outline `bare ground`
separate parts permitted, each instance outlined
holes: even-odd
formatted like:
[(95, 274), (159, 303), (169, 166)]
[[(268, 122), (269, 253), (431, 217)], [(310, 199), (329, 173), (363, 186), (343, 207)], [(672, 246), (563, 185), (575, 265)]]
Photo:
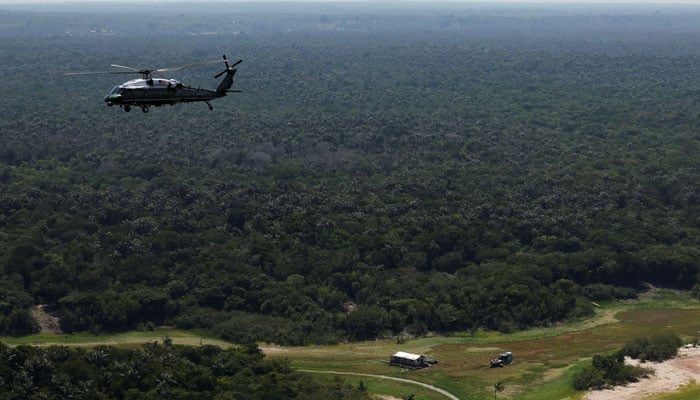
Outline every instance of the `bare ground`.
[(264, 345), (259, 347), (259, 348), (262, 352), (267, 354), (272, 353), (276, 353), (287, 352), (290, 350), (275, 346), (264, 346)]
[(59, 318), (48, 313), (44, 304), (40, 304), (35, 306), (30, 310), (33, 316), (40, 328), (40, 333), (49, 333), (58, 334), (62, 333), (60, 327)]
[[(638, 400), (662, 393), (676, 391), (682, 386), (694, 381), (700, 382), (700, 347), (688, 347), (680, 349), (676, 358), (659, 363), (649, 362), (641, 365), (654, 370), (654, 374), (647, 379), (643, 379), (637, 382), (607, 390), (591, 391), (585, 396), (583, 400), (607, 400), (611, 399), (622, 400)], [(640, 365), (639, 361), (626, 358), (626, 362), (633, 365)]]

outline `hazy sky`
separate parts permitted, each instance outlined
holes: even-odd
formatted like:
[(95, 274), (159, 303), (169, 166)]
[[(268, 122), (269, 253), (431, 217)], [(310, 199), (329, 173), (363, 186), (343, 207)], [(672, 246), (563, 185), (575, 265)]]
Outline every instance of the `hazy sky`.
[[(535, 0), (537, 1), (529, 0), (439, 0), (440, 2), (483, 3), (536, 3), (540, 4), (573, 3), (594, 3), (598, 4), (603, 3), (608, 4), (631, 3), (658, 4), (695, 4), (700, 5), (700, 0)], [(248, 2), (252, 1), (257, 2), (266, 2), (285, 1), (302, 2), (306, 1), (313, 2), (376, 2), (376, 0), (148, 0), (151, 1), (166, 2), (170, 1), (177, 2), (208, 2), (215, 3), (243, 1)], [(79, 2), (93, 3), (100, 2), (132, 2), (137, 3), (141, 2), (146, 3), (146, 1), (122, 0), (0, 0), (0, 5), (7, 4), (63, 3), (68, 2), (74, 3)], [(390, 0), (393, 2), (414, 2), (418, 1), (427, 3), (431, 0)]]
[[(263, 2), (267, 3), (276, 2), (316, 2), (321, 3), (326, 2), (330, 3), (337, 2), (355, 2), (377, 3), (382, 0), (146, 0), (33, 0), (0, 0), (0, 8), (4, 5), (28, 5), (46, 3), (50, 3), (54, 6), (61, 3), (69, 3), (73, 4), (80, 3), (141, 3), (146, 4), (150, 2), (166, 3), (171, 2), (191, 3), (195, 2), (218, 3), (253, 2)], [(559, 4), (607, 4), (611, 5), (620, 4), (672, 5), (676, 4), (683, 5), (700, 6), (700, 0), (436, 0), (440, 2), (463, 3), (479, 3), (483, 4), (494, 3), (508, 4), (506, 3), (523, 4), (528, 3), (536, 5)], [(430, 3), (432, 0), (390, 0), (388, 1), (394, 3), (407, 2), (415, 2)]]

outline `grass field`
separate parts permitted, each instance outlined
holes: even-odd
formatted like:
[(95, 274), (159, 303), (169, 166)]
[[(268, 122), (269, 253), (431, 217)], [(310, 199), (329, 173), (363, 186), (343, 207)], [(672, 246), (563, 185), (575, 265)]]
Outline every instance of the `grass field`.
[[(683, 292), (657, 290), (645, 295), (639, 300), (603, 304), (595, 317), (587, 321), (573, 322), (554, 327), (534, 329), (507, 335), (494, 332), (479, 332), (475, 335), (463, 334), (415, 339), (400, 345), (391, 340), (341, 344), (332, 346), (286, 347), (266, 346), (268, 356), (289, 358), (295, 367), (307, 369), (349, 371), (401, 377), (429, 383), (449, 391), (463, 400), (493, 398), (492, 386), (496, 382), (504, 382), (505, 390), (497, 396), (502, 399), (542, 400), (579, 399), (582, 395), (571, 388), (572, 375), (595, 354), (619, 350), (630, 338), (666, 332), (673, 332), (687, 339), (700, 336), (700, 303), (690, 298)], [(387, 365), (380, 360), (387, 360), (389, 355), (399, 350), (431, 356), (441, 361), (436, 367), (415, 371), (405, 371)], [(502, 351), (513, 351), (516, 362), (505, 368), (489, 369), (489, 360)], [(679, 399), (692, 398), (697, 389), (687, 388), (688, 396)], [(398, 397), (404, 392), (397, 391), (393, 396)]]
[(648, 400), (696, 400), (700, 399), (700, 385), (697, 383), (693, 383), (682, 388), (680, 391), (673, 393), (655, 397)]
[[(595, 317), (585, 321), (571, 322), (553, 327), (533, 329), (506, 335), (495, 332), (482, 332), (420, 338), (399, 345), (392, 340), (349, 343), (325, 346), (285, 347), (267, 344), (259, 344), (268, 357), (287, 357), (295, 368), (310, 370), (330, 370), (392, 376), (428, 383), (449, 391), (462, 400), (493, 399), (493, 383), (502, 382), (506, 389), (497, 395), (499, 399), (538, 400), (580, 399), (583, 395), (571, 389), (571, 377), (595, 354), (610, 352), (620, 348), (631, 338), (671, 331), (686, 339), (700, 337), (700, 302), (692, 299), (686, 293), (667, 290), (654, 290), (635, 301), (613, 302), (601, 305)], [(114, 335), (36, 335), (19, 338), (0, 338), (0, 340), (11, 345), (49, 345), (56, 344), (77, 346), (113, 345), (135, 347), (150, 341), (160, 341), (167, 336), (176, 344), (191, 345), (211, 344), (227, 347), (233, 345), (202, 332), (171, 329), (158, 329), (150, 332), (131, 332)], [(355, 384), (364, 381), (372, 394), (391, 395), (397, 398), (413, 392), (419, 400), (443, 400), (444, 396), (416, 386), (390, 381), (361, 377), (342, 376), (342, 380)], [(432, 368), (411, 371), (389, 366), (381, 360), (388, 360), (389, 355), (399, 350), (427, 355), (441, 362)], [(700, 385), (693, 383), (678, 392), (652, 400), (675, 400), (700, 399)], [(503, 351), (513, 351), (516, 362), (504, 368), (489, 369), (489, 360)], [(325, 374), (323, 379), (334, 379)]]
[(326, 374), (315, 373), (314, 376), (320, 379), (329, 380), (340, 379), (345, 383), (357, 386), (362, 382), (366, 385), (368, 392), (374, 395), (380, 395), (391, 396), (399, 398), (412, 394), (419, 400), (445, 400), (444, 396), (422, 387), (388, 380), (363, 377), (344, 376), (340, 377)]
[(56, 345), (90, 347), (101, 345), (109, 345), (127, 347), (138, 347), (148, 342), (161, 341), (166, 337), (172, 338), (173, 344), (196, 346), (204, 344), (216, 345), (226, 349), (234, 344), (216, 338), (208, 333), (199, 331), (188, 331), (165, 328), (160, 328), (152, 331), (132, 331), (124, 333), (95, 335), (86, 333), (76, 334), (41, 334), (12, 338), (8, 337), (0, 338), (0, 341), (10, 345), (30, 345), (45, 346)]

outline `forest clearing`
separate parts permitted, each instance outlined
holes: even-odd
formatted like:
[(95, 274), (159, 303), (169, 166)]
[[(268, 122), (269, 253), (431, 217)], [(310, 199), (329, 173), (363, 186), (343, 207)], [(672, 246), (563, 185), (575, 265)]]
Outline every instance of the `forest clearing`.
[[(548, 328), (538, 328), (507, 334), (485, 331), (411, 339), (401, 345), (392, 339), (318, 346), (285, 346), (261, 343), (259, 347), (268, 358), (288, 358), (294, 368), (309, 371), (337, 371), (344, 381), (356, 384), (365, 381), (371, 394), (399, 397), (411, 393), (421, 393), (421, 399), (438, 400), (445, 399), (443, 395), (405, 383), (384, 381), (367, 377), (344, 375), (348, 373), (382, 375), (421, 382), (446, 390), (462, 400), (487, 398), (495, 382), (503, 382), (506, 388), (499, 396), (506, 399), (535, 399), (550, 400), (582, 398), (585, 393), (574, 391), (570, 384), (571, 373), (594, 354), (611, 352), (621, 347), (631, 338), (667, 331), (676, 332), (687, 340), (700, 335), (700, 302), (689, 297), (687, 293), (662, 289), (654, 289), (635, 300), (605, 303), (592, 318)], [(28, 344), (45, 346), (58, 345), (88, 347), (111, 345), (135, 348), (147, 342), (170, 338), (172, 343), (193, 346), (212, 344), (226, 348), (235, 344), (213, 338), (203, 333), (173, 329), (157, 329), (151, 332), (131, 332), (114, 335), (59, 335), (45, 334), (14, 338), (2, 338), (3, 342), (13, 345)], [(700, 348), (682, 349), (679, 358), (659, 364), (657, 373), (623, 389), (615, 388), (614, 395), (627, 400), (641, 400), (644, 396), (676, 391), (695, 380), (699, 374)], [(437, 366), (415, 371), (408, 371), (386, 365), (382, 361), (399, 349), (429, 355), (441, 360)], [(513, 351), (517, 361), (504, 368), (489, 369), (489, 360), (494, 354), (506, 350)], [(609, 392), (592, 390), (586, 398), (592, 400), (605, 399)]]
[[(604, 354), (620, 348), (630, 339), (660, 332), (676, 332), (688, 339), (700, 336), (700, 304), (678, 292), (656, 289), (646, 294), (638, 301), (617, 302), (604, 305), (595, 317), (583, 323), (570, 323), (557, 327), (529, 330), (508, 335), (491, 332), (479, 332), (474, 336), (466, 334), (415, 339), (401, 345), (389, 340), (334, 345), (330, 346), (284, 347), (275, 346), (273, 351), (265, 352), (270, 357), (284, 357), (290, 359), (295, 367), (306, 369), (329, 369), (389, 375), (428, 382), (456, 394), (461, 399), (483, 399), (493, 391), (492, 384), (502, 381), (507, 389), (500, 396), (510, 399), (548, 399), (581, 398), (584, 393), (574, 391), (570, 385), (571, 374), (584, 362), (595, 354)], [(380, 360), (399, 349), (431, 356), (441, 361), (437, 366), (418, 371), (405, 372), (382, 364)], [(514, 352), (517, 361), (504, 368), (489, 369), (489, 360), (492, 354), (508, 350)], [(683, 365), (700, 360), (697, 351), (690, 351), (677, 360), (669, 361), (661, 365)], [(678, 390), (682, 385), (690, 383), (689, 379), (675, 379), (673, 384), (664, 385), (661, 390), (647, 392), (653, 394)], [(667, 373), (676, 376), (677, 368), (661, 368), (657, 376), (652, 376), (650, 385), (655, 386), (656, 379), (669, 380)], [(598, 396), (594, 390), (590, 396)], [(640, 384), (647, 385), (643, 379)], [(636, 400), (640, 397), (628, 397)]]

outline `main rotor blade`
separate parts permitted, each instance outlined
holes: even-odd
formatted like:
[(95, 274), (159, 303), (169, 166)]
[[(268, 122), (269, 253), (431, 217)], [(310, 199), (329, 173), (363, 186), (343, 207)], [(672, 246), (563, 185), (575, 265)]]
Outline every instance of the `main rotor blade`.
[(221, 60), (211, 60), (213, 61), (208, 61), (185, 65), (176, 67), (162, 68), (151, 71), (154, 72), (167, 72), (179, 70), (189, 68), (206, 65), (217, 63), (221, 63), (225, 61)]
[(115, 64), (111, 64), (111, 66), (115, 67), (128, 69), (135, 72), (140, 72), (141, 70), (136, 68), (120, 65)]
[[(150, 75), (152, 73), (157, 73), (175, 71), (183, 69), (206, 65), (225, 62), (225, 60), (211, 60), (213, 61), (208, 61), (190, 64), (174, 67), (155, 69), (156, 70), (139, 69), (127, 66), (115, 64), (110, 64), (113, 67), (126, 69), (130, 71), (98, 71), (76, 72), (65, 73), (64, 75), (77, 75), (100, 74), (135, 74), (133, 73)], [(234, 66), (240, 63), (243, 60), (239, 60)]]
[(62, 74), (64, 75), (80, 75), (99, 74), (133, 74), (138, 72), (134, 71), (136, 72), (118, 71), (88, 71), (86, 72), (70, 72)]

